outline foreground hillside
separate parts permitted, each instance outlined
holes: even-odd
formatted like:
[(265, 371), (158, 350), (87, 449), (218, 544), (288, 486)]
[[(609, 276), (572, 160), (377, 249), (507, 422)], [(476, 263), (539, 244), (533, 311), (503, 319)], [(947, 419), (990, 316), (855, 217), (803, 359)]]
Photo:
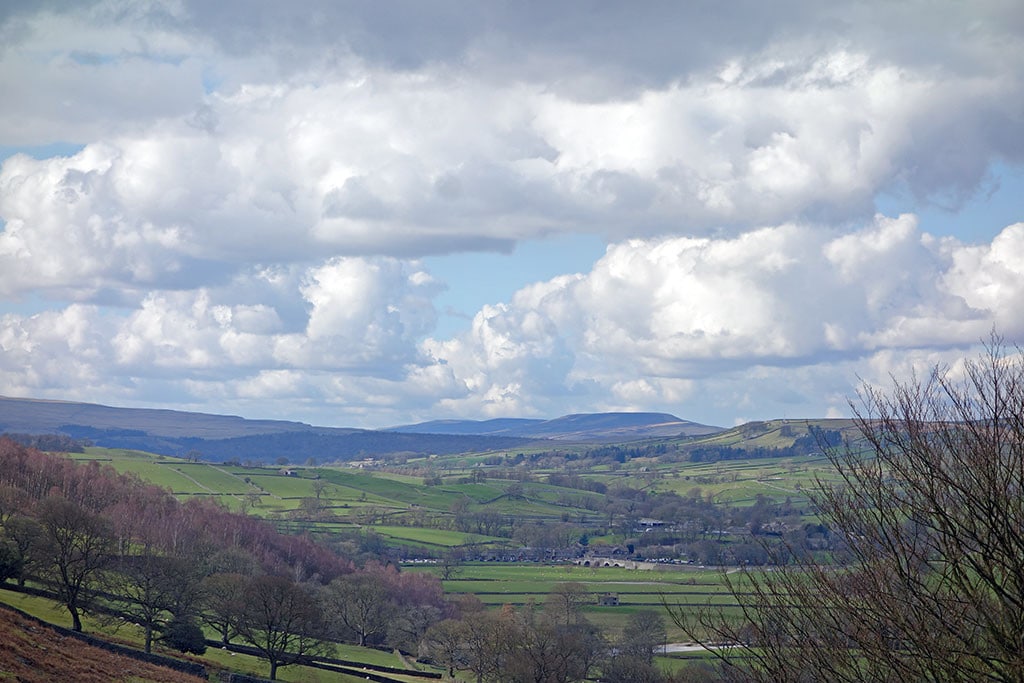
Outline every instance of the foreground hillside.
[(25, 683), (45, 683), (53, 681), (74, 681), (78, 683), (108, 683), (113, 682), (152, 683), (198, 683), (202, 679), (166, 668), (143, 662), (107, 651), (63, 635), (37, 621), (0, 607), (0, 679), (19, 681)]

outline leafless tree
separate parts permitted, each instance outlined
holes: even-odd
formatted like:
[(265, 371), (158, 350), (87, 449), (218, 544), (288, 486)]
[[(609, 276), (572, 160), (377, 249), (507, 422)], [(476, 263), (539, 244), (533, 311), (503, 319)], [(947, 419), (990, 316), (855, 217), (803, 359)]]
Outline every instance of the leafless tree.
[(259, 650), (270, 663), (270, 679), (275, 681), (278, 667), (299, 662), (303, 656), (319, 652), (326, 646), (320, 638), (323, 633), (323, 621), (319, 603), (307, 588), (282, 577), (263, 575), (252, 579), (245, 593), (245, 603), (238, 622), (238, 629), (243, 638)]
[(144, 651), (150, 653), (155, 629), (168, 622), (173, 615), (178, 597), (182, 591), (182, 584), (189, 579), (189, 563), (186, 559), (150, 554), (122, 556), (108, 578), (107, 586), (123, 605), (123, 611), (142, 627), (144, 632)]
[(42, 577), (57, 593), (59, 601), (70, 613), (75, 631), (82, 631), (81, 612), (90, 602), (102, 572), (109, 564), (114, 545), (111, 523), (106, 518), (92, 513), (65, 498), (51, 497), (40, 502), (36, 511), (36, 517), (42, 532), (39, 555)]
[(228, 645), (237, 632), (238, 623), (244, 609), (246, 589), (251, 579), (243, 574), (235, 573), (217, 573), (204, 578), (201, 589), (202, 621), (217, 631), (223, 645)]
[(569, 625), (581, 622), (582, 618), (581, 610), (583, 606), (594, 602), (594, 598), (584, 584), (577, 582), (566, 582), (556, 584), (546, 598), (544, 606), (545, 612), (551, 620), (565, 625)]
[(713, 651), (722, 659), (727, 679), (768, 681), (1024, 681), (1024, 358), (993, 337), (981, 356), (949, 367), (936, 367), (926, 378), (896, 384), (888, 394), (866, 386), (854, 407), (861, 440), (827, 451), (840, 476), (838, 486), (818, 482), (815, 502), (833, 532), (841, 538), (843, 564), (827, 563), (807, 552), (794, 553), (794, 563), (771, 572), (748, 571), (725, 576), (744, 617), (738, 622), (711, 608), (695, 615), (670, 605), (669, 612), (674, 622), (708, 645), (729, 645)]
[(326, 604), (330, 614), (338, 619), (341, 624), (357, 636), (360, 647), (366, 645), (369, 640), (386, 632), (388, 624), (394, 612), (395, 606), (387, 586), (381, 577), (369, 572), (359, 572), (334, 579), (326, 588)]

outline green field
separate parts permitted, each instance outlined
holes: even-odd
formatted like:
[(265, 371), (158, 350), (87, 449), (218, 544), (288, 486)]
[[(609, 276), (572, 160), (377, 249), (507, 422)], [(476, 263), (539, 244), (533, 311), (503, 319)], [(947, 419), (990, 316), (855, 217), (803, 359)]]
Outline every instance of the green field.
[[(624, 535), (610, 526), (609, 514), (619, 519), (629, 511), (626, 504), (613, 514), (605, 511), (609, 497), (603, 493), (551, 485), (546, 477), (561, 470), (534, 467), (522, 481), (511, 479), (482, 456), (413, 459), (400, 468), (371, 471), (344, 466), (280, 468), (200, 463), (130, 451), (91, 448), (74, 459), (93, 459), (163, 486), (180, 498), (203, 496), (221, 501), (227, 507), (270, 519), (287, 532), (309, 532), (320, 538), (363, 538), (371, 531), (387, 545), (437, 556), (452, 549), (518, 548), (515, 540), (482, 532), (474, 526), (475, 516), (488, 516), (502, 525), (552, 527), (571, 524), (588, 534), (591, 548), (625, 543)], [(583, 609), (586, 617), (615, 634), (628, 614), (641, 609), (661, 610), (663, 600), (692, 610), (707, 605), (725, 605), (727, 616), (740, 610), (725, 589), (721, 570), (685, 565), (659, 566), (658, 570), (601, 569), (563, 564), (485, 562), (461, 566), (443, 586), (450, 595), (474, 594), (488, 607), (542, 605), (552, 589), (562, 582), (581, 582), (594, 600)], [(836, 475), (829, 460), (821, 455), (703, 462), (638, 457), (622, 466), (596, 465), (581, 473), (583, 480), (602, 484), (609, 490), (633, 490), (650, 497), (665, 492), (745, 509), (768, 501), (800, 508), (800, 521), (815, 522), (807, 494), (818, 481), (833, 481)], [(779, 438), (783, 423), (764, 423), (755, 439), (767, 446)], [(440, 571), (430, 563), (406, 564), (406, 571)], [(441, 475), (440, 483), (424, 484), (424, 468)], [(599, 606), (598, 596), (615, 595), (617, 606)], [(669, 640), (683, 639), (682, 633), (672, 627)], [(458, 514), (469, 518), (459, 525)]]

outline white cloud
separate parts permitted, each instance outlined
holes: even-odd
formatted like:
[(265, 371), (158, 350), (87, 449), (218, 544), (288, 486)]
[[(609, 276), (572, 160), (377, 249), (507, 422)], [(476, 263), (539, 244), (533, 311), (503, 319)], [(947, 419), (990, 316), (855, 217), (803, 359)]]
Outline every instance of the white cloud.
[[(193, 398), (248, 408), (292, 396), (295, 415), (320, 415), (336, 425), (340, 415), (378, 425), (400, 422), (408, 415), (549, 415), (568, 411), (677, 408), (689, 417), (714, 422), (721, 413), (768, 418), (763, 406), (792, 415), (842, 411), (857, 376), (884, 384), (888, 373), (954, 357), (983, 338), (991, 328), (1020, 318), (1024, 301), (1020, 288), (1022, 224), (1007, 227), (990, 245), (974, 246), (921, 233), (914, 215), (895, 218), (879, 217), (853, 234), (831, 234), (810, 225), (789, 224), (752, 231), (733, 238), (682, 238), (636, 239), (612, 245), (589, 272), (536, 283), (517, 292), (509, 302), (483, 307), (467, 333), (447, 340), (422, 339), (432, 327), (437, 282), (416, 263), (386, 258), (332, 258), (297, 274), (258, 271), (227, 287), (151, 294), (126, 315), (80, 304), (28, 316), (5, 315), (0, 326), (4, 382), (10, 391), (30, 395), (61, 395), (85, 383), (120, 377), (107, 389), (119, 396), (153, 393), (159, 387)], [(279, 308), (239, 300), (257, 282), (284, 290)], [(304, 302), (303, 324), (293, 332), (285, 320), (295, 302)]]
[[(723, 392), (720, 386), (746, 382), (764, 395), (766, 382), (795, 386), (783, 377), (801, 367), (832, 376), (825, 363), (846, 367), (846, 388), (853, 388), (853, 364), (865, 359), (947, 352), (977, 344), (991, 328), (1024, 312), (1017, 270), (1022, 265), (1012, 245), (1021, 238), (1022, 226), (1010, 226), (986, 249), (935, 238), (919, 231), (915, 216), (881, 217), (857, 232), (832, 236), (811, 226), (793, 224), (756, 230), (731, 239), (666, 238), (614, 244), (585, 276), (559, 278), (521, 290), (509, 304), (485, 308), (475, 318), (471, 332), (457, 339), (425, 345), (469, 389), (467, 396), (449, 401), (467, 410), (487, 410), (488, 400), (497, 406), (516, 405), (521, 412), (542, 412), (550, 403), (647, 406), (696, 403)], [(1006, 281), (1010, 286), (979, 286), (974, 279)]]
[(1024, 154), (1004, 141), (1017, 131), (1016, 108), (1024, 93), (1015, 75), (955, 78), (904, 69), (843, 50), (794, 56), (765, 69), (764, 61), (731, 65), (726, 83), (714, 71), (695, 73), (687, 80), (608, 101), (581, 101), (530, 83), (495, 83), (450, 70), (386, 73), (355, 63), (341, 73), (314, 73), (299, 81), (249, 85), (194, 101), (194, 114), (174, 116), (94, 142), (72, 157), (35, 161), (23, 156), (8, 158), (0, 172), (0, 214), (8, 225), (0, 240), (0, 291), (12, 293), (49, 286), (79, 300), (106, 289), (199, 286), (235, 273), (242, 263), (295, 263), (332, 255), (383, 254), (397, 257), (501, 246), (554, 231), (601, 232), (614, 239), (685, 232), (699, 235), (727, 225), (734, 231), (799, 219), (838, 224), (870, 215), (875, 194), (885, 189), (960, 195), (975, 187), (996, 155)]
[[(912, 215), (872, 218), (880, 194), (956, 206), (975, 192), (995, 163), (1024, 162), (1018, 115), (1024, 105), (1022, 15), (1013, 2), (938, 3), (928, 13), (897, 3), (741, 3), (706, 13), (677, 2), (657, 2), (642, 13), (624, 6), (584, 12), (576, 5), (405, 3), (395, 8), (314, 0), (300, 13), (282, 3), (96, 0), (57, 10), (9, 4), (0, 9), (0, 147), (71, 144), (68, 157), (10, 156), (0, 168), (0, 296), (12, 303), (0, 320), (0, 380), (7, 393), (209, 406), (384, 422), (405, 416), (547, 414), (578, 410), (679, 407), (714, 414), (759, 415), (771, 404), (809, 413), (841, 410), (853, 373), (877, 374), (969, 346), (994, 326), (1014, 338), (1024, 338), (1024, 224), (1009, 226), (988, 245), (924, 233)], [(431, 340), (444, 273), (427, 273), (414, 259), (421, 255), (512, 249), (518, 241), (560, 233), (600, 234), (610, 247), (589, 272), (532, 284), (479, 310), (467, 334)]]

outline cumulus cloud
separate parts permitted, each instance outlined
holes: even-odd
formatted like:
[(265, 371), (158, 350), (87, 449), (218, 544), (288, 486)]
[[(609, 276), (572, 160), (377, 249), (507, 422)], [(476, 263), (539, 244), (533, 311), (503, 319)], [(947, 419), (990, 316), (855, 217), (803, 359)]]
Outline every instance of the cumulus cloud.
[(304, 310), (303, 324), (292, 330), (275, 306), (234, 302), (238, 286), (151, 294), (135, 309), (118, 316), (98, 307), (78, 304), (30, 316), (5, 315), (0, 329), (6, 385), (31, 394), (62, 392), (109, 375), (232, 406), (284, 397), (298, 401), (289, 411), (388, 423), (409, 414), (544, 415), (571, 410), (656, 409), (669, 404), (707, 421), (720, 412), (764, 418), (762, 404), (793, 415), (843, 411), (857, 375), (883, 384), (888, 372), (904, 372), (915, 364), (952, 359), (997, 326), (1010, 326), (1021, 317), (1024, 224), (1010, 225), (988, 245), (969, 245), (921, 232), (913, 215), (879, 217), (848, 235), (798, 223), (762, 228), (736, 237), (635, 239), (613, 244), (589, 272), (559, 277), (521, 289), (508, 302), (483, 307), (468, 332), (450, 339), (423, 339), (432, 327), (438, 283), (415, 262), (384, 258), (333, 258), (297, 273), (253, 272), (239, 282), (289, 288)]
[(859, 364), (889, 358), (900, 352), (929, 358), (963, 351), (1022, 312), (1020, 251), (1012, 248), (1024, 235), (1021, 224), (1007, 227), (991, 244), (980, 248), (921, 232), (913, 215), (895, 218), (877, 216), (872, 223), (851, 234), (830, 234), (812, 226), (790, 223), (724, 239), (676, 237), (618, 242), (585, 275), (558, 278), (519, 291), (508, 304), (485, 308), (474, 318), (472, 330), (458, 339), (426, 343), (426, 349), (468, 388), (466, 397), (448, 399), (450, 407), (501, 415), (512, 405), (520, 412), (544, 412), (552, 402), (622, 406), (697, 404), (709, 396), (737, 398), (740, 384), (749, 386), (743, 394), (778, 395), (775, 403), (812, 402), (810, 393), (801, 400), (791, 375), (813, 384), (809, 370), (831, 378), (833, 401), (852, 387)]
[[(871, 375), (960, 350), (996, 328), (1024, 339), (1024, 223), (1009, 226), (988, 245), (925, 232), (912, 214), (873, 217), (880, 194), (956, 208), (991, 178), (993, 163), (1024, 163), (1019, 113), (1024, 105), (1024, 17), (1014, 2), (940, 3), (924, 18), (916, 6), (887, 3), (742, 2), (709, 13), (678, 2), (655, 2), (645, 10), (574, 3), (486, 5), (444, 1), (383, 6), (313, 0), (299, 13), (281, 3), (97, 0), (72, 6), (6, 3), (0, 10), (0, 146), (34, 153), (9, 155), (0, 166), (0, 298), (17, 304), (0, 318), (0, 379), (6, 393), (239, 408), (337, 424), (347, 418), (379, 424), (435, 415), (548, 415), (572, 410), (706, 408), (709, 415), (763, 416), (764, 406), (792, 406), (795, 414), (840, 411), (853, 374)], [(537, 282), (481, 307), (465, 335), (433, 338), (444, 273), (427, 273), (419, 256), (487, 250), (511, 253), (518, 242), (569, 233), (603, 236), (608, 252), (587, 271)], [(68, 144), (66, 157), (39, 152), (54, 143)]]
[[(526, 84), (492, 84), (444, 72), (384, 73), (363, 69), (331, 82), (248, 86), (204, 99), (201, 126), (193, 116), (162, 121), (139, 133), (109, 138), (67, 158), (9, 157), (0, 171), (0, 214), (8, 225), (0, 238), (0, 290), (9, 294), (36, 288), (75, 289), (80, 299), (109, 288), (160, 288), (202, 285), (231, 276), (243, 262), (306, 262), (324, 253), (408, 256), (485, 248), (507, 249), (517, 241), (555, 232), (600, 232), (613, 239), (681, 232), (697, 233), (798, 219), (839, 224), (870, 215), (877, 192), (907, 186), (921, 194), (966, 192), (982, 179), (993, 157), (1020, 152), (1002, 143), (1016, 131), (1022, 88), (1007, 78), (938, 79), (839, 51), (777, 65), (766, 75), (762, 64), (730, 66), (723, 74), (695, 74), (690, 81), (610, 102), (582, 102)], [(954, 97), (968, 105), (947, 107)]]

